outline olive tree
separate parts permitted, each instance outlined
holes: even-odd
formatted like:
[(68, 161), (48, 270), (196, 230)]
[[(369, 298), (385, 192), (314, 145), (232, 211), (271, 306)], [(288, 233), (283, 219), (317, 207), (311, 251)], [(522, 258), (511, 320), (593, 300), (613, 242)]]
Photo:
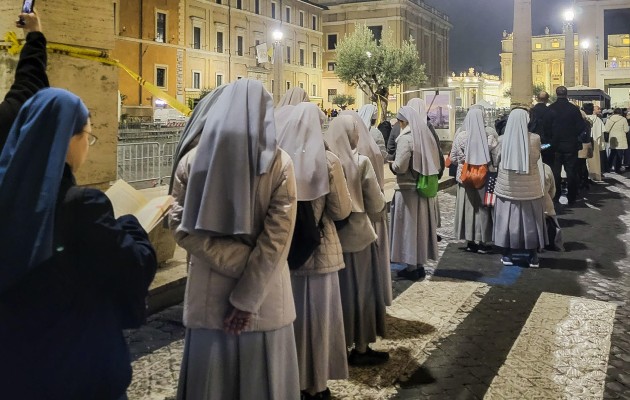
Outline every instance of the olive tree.
[(377, 41), (372, 32), (366, 25), (357, 24), (354, 32), (344, 37), (336, 46), (337, 57), (335, 71), (341, 81), (353, 87), (359, 87), (374, 102), (380, 103), (381, 109), (381, 121), (386, 116), (390, 87), (404, 84), (418, 86), (426, 80), (425, 67), (421, 64), (418, 52), (413, 38), (408, 41), (404, 40), (400, 45), (395, 43), (393, 32), (388, 28), (383, 31), (382, 40)]
[(341, 95), (337, 95), (332, 98), (332, 102), (334, 105), (338, 105), (341, 109), (345, 110), (348, 106), (355, 104), (355, 100), (354, 96), (350, 95), (340, 94)]

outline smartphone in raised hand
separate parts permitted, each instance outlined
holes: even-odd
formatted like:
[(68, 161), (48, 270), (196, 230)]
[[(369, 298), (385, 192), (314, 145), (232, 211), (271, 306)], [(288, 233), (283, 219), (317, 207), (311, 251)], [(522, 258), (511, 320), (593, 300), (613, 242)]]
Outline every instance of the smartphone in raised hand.
[[(23, 2), (21, 12), (25, 14), (29, 14), (33, 13), (34, 6), (35, 0), (23, 0)], [(20, 24), (23, 25), (25, 24), (24, 20), (20, 17)]]
[(33, 11), (35, 0), (24, 0), (23, 2), (22, 9), (22, 13), (26, 13), (28, 14), (33, 13)]

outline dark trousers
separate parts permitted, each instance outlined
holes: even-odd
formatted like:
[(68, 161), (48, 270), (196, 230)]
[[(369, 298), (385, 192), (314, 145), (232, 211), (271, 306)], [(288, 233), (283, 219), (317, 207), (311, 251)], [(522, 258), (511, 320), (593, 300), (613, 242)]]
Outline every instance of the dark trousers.
[(567, 181), (568, 193), (567, 198), (570, 203), (576, 201), (578, 184), (577, 171), (578, 158), (577, 151), (570, 153), (555, 153), (555, 157), (554, 164), (552, 168), (556, 187), (556, 194), (553, 201), (558, 201), (561, 194), (561, 174), (562, 168), (563, 166), (567, 176)]
[(602, 173), (605, 173), (610, 172), (608, 162), (607, 155), (607, 151), (605, 150), (601, 151), (600, 152), (600, 161), (601, 169)]
[(555, 153), (552, 149), (546, 149), (548, 150), (543, 150), (541, 151), (541, 155), (543, 163), (553, 168), (554, 165)]
[(589, 186), (589, 173), (587, 165), (587, 159), (583, 158), (578, 158), (577, 167), (577, 171), (576, 171), (578, 178), (579, 185), (581, 189), (583, 188), (587, 189)]
[(611, 170), (613, 167), (616, 173), (620, 173), (620, 169), (622, 164), (622, 161), (624, 150), (612, 149), (610, 149), (610, 154), (608, 158), (608, 166)]

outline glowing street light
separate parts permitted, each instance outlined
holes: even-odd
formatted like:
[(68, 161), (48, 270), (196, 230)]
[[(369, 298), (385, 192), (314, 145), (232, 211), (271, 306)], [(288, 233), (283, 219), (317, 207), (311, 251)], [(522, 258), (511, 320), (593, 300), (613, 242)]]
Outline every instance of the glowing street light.
[(590, 42), (587, 40), (583, 40), (581, 43), (581, 48), (584, 50), (588, 50), (590, 47)]
[(573, 9), (566, 9), (563, 15), (564, 16), (564, 20), (569, 23), (573, 21), (575, 17), (575, 13)]
[(280, 42), (283, 38), (283, 32), (279, 30), (274, 30), (272, 34), (272, 37), (275, 42)]

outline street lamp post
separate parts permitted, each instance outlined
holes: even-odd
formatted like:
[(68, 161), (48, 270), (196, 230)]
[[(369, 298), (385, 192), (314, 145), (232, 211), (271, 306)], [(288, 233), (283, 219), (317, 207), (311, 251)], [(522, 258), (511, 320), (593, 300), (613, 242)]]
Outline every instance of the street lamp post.
[(566, 87), (571, 87), (575, 86), (575, 53), (573, 20), (575, 16), (573, 9), (565, 10), (564, 17), (565, 49), (565, 60), (564, 83)]
[(281, 98), (282, 93), (281, 92), (283, 85), (282, 86), (283, 66), (283, 57), (282, 46), (283, 32), (280, 30), (275, 30), (272, 35), (274, 41), (273, 45), (274, 53), (273, 51), (274, 61), (274, 79), (273, 96), (274, 104), (277, 105)]
[(582, 40), (581, 47), (583, 52), (582, 67), (582, 74), (583, 72), (582, 81), (582, 85), (587, 86), (589, 86), (589, 69), (588, 62), (590, 42), (588, 40), (584, 40), (583, 42)]

